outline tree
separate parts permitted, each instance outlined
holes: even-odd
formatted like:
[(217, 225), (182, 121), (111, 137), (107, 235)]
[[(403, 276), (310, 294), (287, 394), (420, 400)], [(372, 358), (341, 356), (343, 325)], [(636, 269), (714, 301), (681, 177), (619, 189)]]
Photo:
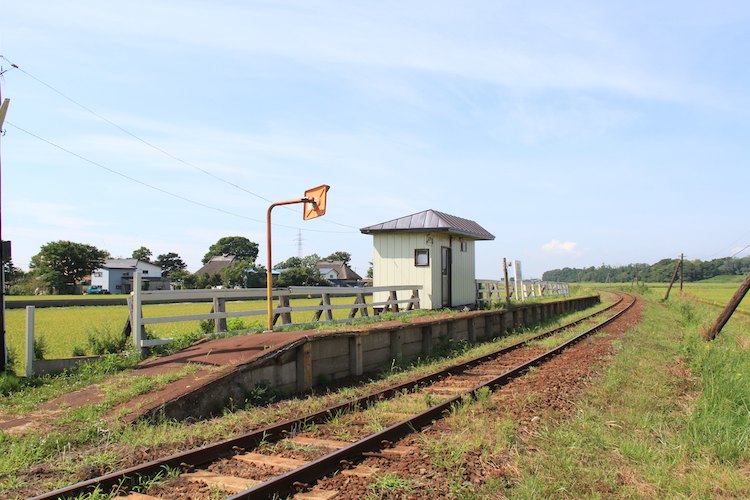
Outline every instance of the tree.
[(373, 277), (373, 265), (372, 261), (370, 261), (366, 276), (368, 278), (372, 279)]
[(72, 291), (73, 286), (85, 276), (101, 266), (109, 255), (106, 251), (100, 250), (91, 245), (61, 240), (48, 243), (42, 246), (39, 253), (33, 256), (30, 263), (30, 270), (40, 277), (45, 284), (60, 291)]
[(273, 285), (280, 287), (301, 286), (331, 285), (325, 278), (323, 278), (317, 270), (306, 267), (298, 267), (296, 268), (291, 268), (281, 272)]
[(322, 260), (329, 261), (342, 261), (346, 266), (351, 260), (351, 254), (347, 252), (343, 251), (337, 251)]
[(254, 263), (258, 253), (258, 244), (242, 236), (230, 236), (220, 238), (216, 243), (210, 246), (208, 251), (201, 260), (204, 265), (214, 256), (227, 255), (235, 255), (238, 259), (247, 261)]
[(243, 287), (245, 288), (265, 286), (266, 280), (266, 271), (265, 267), (256, 265), (248, 261), (240, 260), (236, 260), (222, 272), (223, 283), (225, 287), (233, 288), (234, 287)]
[(318, 254), (313, 253), (313, 254), (300, 258), (295, 256), (291, 257), (286, 260), (274, 265), (273, 269), (277, 270), (280, 269), (293, 269), (297, 268), (314, 269), (316, 268), (316, 263), (321, 260)]
[(273, 266), (273, 270), (298, 268), (302, 267), (302, 259), (298, 257), (294, 256), (284, 261), (280, 262)]
[(168, 253), (158, 255), (156, 259), (153, 263), (162, 269), (162, 275), (171, 279), (178, 279), (174, 276), (181, 275), (180, 272), (185, 270), (188, 266), (186, 264), (177, 253), (170, 252)]
[(150, 259), (153, 254), (151, 250), (144, 246), (141, 247), (133, 251), (131, 257), (138, 260), (142, 262), (151, 263)]
[(11, 287), (24, 279), (25, 275), (24, 271), (22, 269), (15, 267), (11, 258), (7, 256), (4, 256), (4, 261), (2, 267), (4, 273), (6, 290), (5, 289), (5, 293), (8, 293)]

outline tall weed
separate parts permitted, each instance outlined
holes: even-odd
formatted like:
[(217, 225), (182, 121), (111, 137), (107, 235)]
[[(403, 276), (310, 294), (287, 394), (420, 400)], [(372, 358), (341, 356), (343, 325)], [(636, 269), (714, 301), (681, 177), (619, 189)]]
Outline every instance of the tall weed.
[(114, 332), (108, 325), (103, 327), (96, 327), (92, 328), (87, 331), (87, 347), (90, 352), (95, 355), (112, 354), (120, 353), (127, 350), (128, 337), (119, 332)]
[(703, 389), (698, 399), (688, 424), (689, 439), (696, 448), (722, 462), (732, 463), (750, 459), (750, 351), (738, 348), (735, 332), (725, 332), (712, 342), (708, 343), (701, 340), (697, 333), (691, 336), (686, 349), (693, 371), (701, 380)]

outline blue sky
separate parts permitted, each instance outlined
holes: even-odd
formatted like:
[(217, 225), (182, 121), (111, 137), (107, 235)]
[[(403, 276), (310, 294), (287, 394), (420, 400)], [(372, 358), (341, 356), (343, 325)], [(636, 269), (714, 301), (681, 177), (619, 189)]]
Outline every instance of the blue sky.
[(651, 262), (684, 252), (689, 259), (729, 256), (750, 244), (748, 211), (750, 112), (750, 5), (745, 2), (602, 2), (438, 1), (380, 2), (241, 1), (0, 2), (0, 66), (7, 70), (0, 85), (11, 103), (2, 140), (2, 236), (13, 241), (14, 263), (24, 269), (43, 243), (63, 239), (88, 243), (125, 258), (143, 244), (157, 254), (177, 251), (194, 271), (210, 245), (224, 235), (243, 235), (261, 244), (260, 263), (265, 263), (265, 215), (269, 202), (300, 197), (306, 188), (330, 184), (327, 216), (303, 223), (300, 207), (274, 209), (274, 263), (297, 254), (300, 229), (303, 254), (350, 251), (355, 269), (363, 275), (372, 259), (372, 240), (357, 229), (431, 208), (477, 221), (497, 237), (477, 244), (477, 278), (499, 278), (503, 256), (521, 260), (529, 278), (558, 267)]

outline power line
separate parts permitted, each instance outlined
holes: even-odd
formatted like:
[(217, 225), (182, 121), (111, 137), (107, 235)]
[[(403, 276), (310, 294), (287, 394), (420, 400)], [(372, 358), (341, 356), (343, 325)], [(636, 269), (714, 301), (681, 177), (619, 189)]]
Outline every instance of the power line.
[(738, 242), (742, 240), (747, 236), (750, 235), (750, 231), (747, 231), (728, 245), (724, 247), (723, 248), (723, 249), (716, 252), (707, 258), (709, 258), (710, 259), (723, 252), (724, 249), (729, 248), (730, 248)]
[[(266, 223), (263, 220), (250, 217), (200, 202), (153, 185), (126, 174), (83, 156), (25, 129), (14, 124), (6, 120), (7, 124), (47, 144), (79, 159), (104, 170), (128, 180), (177, 199), (205, 208), (229, 215), (255, 222), (262, 223)], [(309, 229), (304, 230), (309, 231), (323, 233), (349, 233), (349, 231), (332, 231)], [(303, 230), (299, 227), (275, 223), (274, 226), (300, 230)]]
[[(40, 79), (13, 63), (2, 54), (0, 57), (8, 62), (13, 68), (17, 69), (40, 84), (48, 88), (65, 99), (138, 141), (168, 157), (189, 167), (199, 171), (216, 180), (269, 203), (273, 203), (273, 201), (230, 181), (174, 155), (158, 146), (128, 130), (79, 102), (68, 96), (56, 88)], [(332, 224), (357, 230), (359, 229), (350, 225), (339, 223), (328, 218), (322, 221)], [(288, 207), (283, 207), (289, 210), (294, 210)]]
[(750, 248), (750, 244), (749, 244), (731, 256), (729, 257), (732, 258), (743, 252), (745, 250), (749, 248)]

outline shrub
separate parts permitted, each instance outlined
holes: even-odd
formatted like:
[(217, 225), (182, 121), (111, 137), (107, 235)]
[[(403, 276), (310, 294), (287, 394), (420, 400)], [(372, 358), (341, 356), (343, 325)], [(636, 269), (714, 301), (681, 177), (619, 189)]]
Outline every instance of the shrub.
[(230, 331), (245, 330), (249, 328), (247, 324), (240, 318), (228, 318), (227, 321), (227, 329)]
[(46, 341), (44, 337), (35, 337), (33, 343), (34, 359), (39, 360), (43, 360), (48, 350)]
[(21, 379), (13, 374), (9, 373), (0, 373), (0, 395), (6, 396), (21, 389), (23, 387), (23, 383)]
[(128, 339), (125, 335), (116, 332), (112, 332), (108, 326), (101, 328), (92, 328), (87, 333), (87, 345), (89, 352), (95, 355), (114, 354), (122, 352), (126, 350)]

